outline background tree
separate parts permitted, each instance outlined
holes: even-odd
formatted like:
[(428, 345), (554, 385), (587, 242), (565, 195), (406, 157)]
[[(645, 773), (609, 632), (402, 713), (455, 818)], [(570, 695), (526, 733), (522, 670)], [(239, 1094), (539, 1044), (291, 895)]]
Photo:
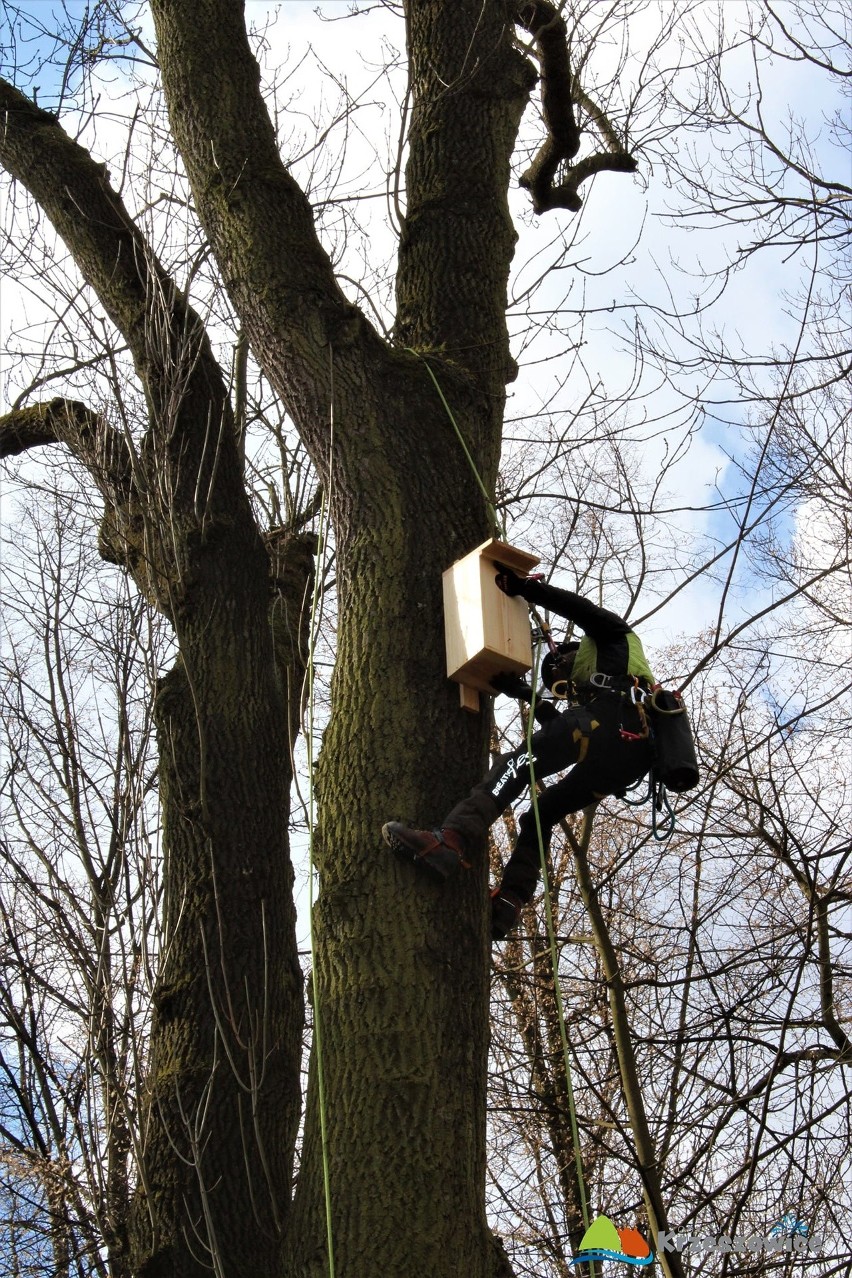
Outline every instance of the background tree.
[[(69, 510), (69, 483), (60, 476), (52, 498), (54, 520), (44, 520), (38, 508), (18, 524), (19, 548), (26, 550), (15, 581), (19, 603), (8, 595), (5, 619), (12, 642), (4, 662), (3, 719), (8, 756), (4, 801), (9, 817), (2, 847), (3, 913), (2, 1045), (2, 1126), (8, 1156), (3, 1178), (12, 1226), (34, 1217), (45, 1231), (38, 1264), (11, 1246), (3, 1272), (128, 1273), (127, 1238), (139, 1104), (147, 1045), (138, 1009), (149, 1001), (157, 946), (158, 822), (148, 675), (162, 645), (139, 596), (118, 573), (93, 575), (95, 553), (89, 536), (92, 512), (79, 498)], [(23, 1185), (30, 1198), (29, 1210), (11, 1206)], [(78, 676), (88, 669), (88, 688)]]

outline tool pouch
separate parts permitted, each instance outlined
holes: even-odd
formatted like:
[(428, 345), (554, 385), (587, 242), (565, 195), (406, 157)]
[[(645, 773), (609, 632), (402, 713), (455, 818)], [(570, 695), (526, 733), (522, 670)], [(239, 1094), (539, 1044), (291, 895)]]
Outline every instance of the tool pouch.
[(645, 708), (650, 712), (654, 753), (653, 773), (671, 792), (680, 793), (695, 788), (699, 783), (699, 771), (692, 731), (684, 704), (679, 694), (658, 688), (645, 702)]

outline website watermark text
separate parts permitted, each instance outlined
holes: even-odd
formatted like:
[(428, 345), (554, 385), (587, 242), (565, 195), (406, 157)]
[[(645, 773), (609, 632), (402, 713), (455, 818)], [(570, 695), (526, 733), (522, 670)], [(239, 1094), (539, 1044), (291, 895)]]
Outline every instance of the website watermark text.
[(725, 1254), (730, 1253), (744, 1254), (789, 1252), (799, 1254), (821, 1254), (826, 1235), (821, 1234), (805, 1235), (796, 1232), (789, 1236), (762, 1236), (755, 1234), (730, 1237), (725, 1235), (699, 1234), (676, 1231), (658, 1231), (657, 1236), (656, 1254), (677, 1251), (690, 1254), (707, 1253)]

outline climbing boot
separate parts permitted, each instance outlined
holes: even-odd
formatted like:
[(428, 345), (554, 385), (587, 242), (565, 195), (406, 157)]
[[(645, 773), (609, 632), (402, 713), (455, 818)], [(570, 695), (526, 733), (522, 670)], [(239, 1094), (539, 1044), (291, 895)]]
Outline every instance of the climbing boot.
[(431, 831), (415, 829), (394, 821), (385, 824), (382, 829), (383, 838), (396, 857), (428, 872), (433, 877), (444, 881), (457, 873), (460, 868), (470, 868), (464, 841), (459, 833), (451, 829), (436, 829)]
[(514, 893), (498, 887), (491, 892), (491, 934), (492, 940), (504, 940), (517, 924), (524, 902)]

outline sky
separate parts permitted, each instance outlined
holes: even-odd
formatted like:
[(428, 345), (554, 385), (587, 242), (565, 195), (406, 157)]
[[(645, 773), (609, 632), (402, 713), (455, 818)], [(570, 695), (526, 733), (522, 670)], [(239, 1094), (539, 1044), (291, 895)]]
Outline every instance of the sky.
[[(526, 193), (514, 187), (509, 199), (520, 237), (510, 292), (510, 320), (522, 366), (520, 376), (508, 389), (507, 439), (528, 433), (528, 423), (546, 404), (567, 419), (592, 386), (605, 384), (611, 401), (635, 387), (623, 412), (638, 437), (655, 435), (643, 445), (640, 468), (645, 479), (654, 476), (673, 440), (685, 395), (697, 394), (704, 399), (705, 421), (671, 480), (670, 504), (696, 508), (683, 518), (682, 544), (708, 537), (726, 541), (736, 528), (729, 511), (699, 509), (733, 496), (740, 481), (737, 464), (745, 458), (747, 406), (731, 400), (731, 385), (721, 376), (713, 384), (645, 371), (637, 386), (634, 379), (634, 325), (652, 320), (635, 299), (666, 307), (674, 294), (683, 306), (700, 271), (720, 266), (743, 236), (736, 229), (696, 232), (660, 216), (675, 209), (677, 197), (658, 149), (651, 147), (635, 178), (605, 173), (583, 187), (584, 207), (577, 219), (560, 212), (536, 219), (531, 216)], [(400, 20), (385, 7), (369, 5), (353, 20), (348, 2), (248, 0), (247, 16), (264, 33), (264, 77), (287, 75), (280, 133), (282, 152), (311, 194), (322, 195), (325, 176), (314, 152), (295, 159), (312, 144), (316, 120), (333, 115), (337, 91), (319, 71), (319, 63), (331, 69), (358, 102), (343, 149), (342, 128), (333, 129), (323, 145), (326, 155), (340, 156), (335, 188), (363, 197), (354, 206), (363, 230), (353, 235), (341, 268), (353, 280), (363, 269), (362, 259), (392, 258), (396, 240), (387, 225), (386, 171), (392, 167), (398, 131), (398, 102), (403, 92), (401, 71), (388, 81), (376, 81), (380, 57), (401, 48)], [(795, 343), (797, 320), (782, 299), (800, 284), (803, 262), (770, 249), (733, 276), (711, 322), (732, 344), (754, 352)], [(765, 110), (781, 126), (790, 101), (808, 113), (813, 132), (828, 107), (821, 78), (793, 63), (776, 60), (766, 81)], [(103, 158), (114, 161), (126, 147), (127, 68), (116, 62), (101, 76), (102, 101), (97, 135), (87, 126), (81, 139)], [(715, 620), (719, 587), (703, 577), (648, 623), (658, 643), (678, 634), (687, 615), (691, 632)], [(0, 334), (4, 356), (27, 320), (37, 320), (41, 302), (8, 278), (0, 296)], [(539, 317), (560, 315), (560, 333), (542, 329), (529, 345), (521, 336), (528, 322), (519, 299), (548, 267), (531, 307)], [(86, 7), (78, 1), (29, 0), (20, 10), (49, 28), (51, 14), (62, 9), (72, 19)], [(667, 7), (650, 5), (630, 26), (638, 56)], [(41, 101), (49, 105), (61, 82), (60, 70), (42, 65), (34, 77)], [(745, 557), (738, 568), (749, 608), (769, 586), (752, 574)], [(149, 47), (155, 42), (149, 13), (141, 11), (138, 30)], [(338, 228), (328, 219), (321, 230), (331, 251), (338, 249)], [(580, 351), (572, 352), (578, 311), (587, 311)], [(695, 22), (710, 24), (715, 8), (710, 3), (699, 6)], [(153, 172), (137, 201), (157, 193), (158, 175)], [(647, 414), (666, 423), (664, 431), (641, 428)], [(47, 44), (43, 38), (26, 46), (35, 63)], [(166, 244), (169, 232), (165, 218), (158, 222), (148, 221)], [(778, 526), (791, 539), (797, 530), (790, 516)], [(605, 52), (596, 73), (605, 78), (610, 54)], [(655, 607), (653, 585), (639, 613)], [(744, 53), (740, 73), (745, 85), (751, 72)], [(740, 604), (735, 593), (728, 601), (735, 621)], [(5, 378), (16, 375), (6, 356)], [(692, 139), (675, 142), (683, 150)], [(535, 110), (527, 114), (534, 130)]]

